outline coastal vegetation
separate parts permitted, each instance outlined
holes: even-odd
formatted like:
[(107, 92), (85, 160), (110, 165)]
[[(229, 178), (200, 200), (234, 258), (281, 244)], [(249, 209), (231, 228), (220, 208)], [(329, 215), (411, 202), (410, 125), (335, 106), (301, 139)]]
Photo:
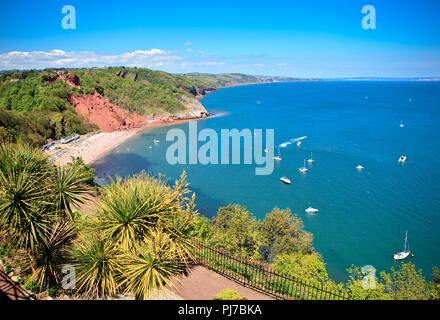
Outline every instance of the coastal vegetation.
[[(16, 281), (36, 294), (54, 297), (61, 293), (87, 298), (105, 298), (123, 294), (131, 294), (137, 299), (155, 298), (166, 286), (172, 287), (194, 258), (194, 244), (199, 243), (224, 251), (231, 255), (264, 265), (280, 275), (306, 283), (314, 288), (324, 288), (329, 291), (348, 294), (350, 299), (405, 300), (440, 299), (440, 271), (434, 267), (433, 280), (428, 282), (412, 263), (402, 263), (388, 272), (382, 271), (376, 278), (375, 286), (368, 289), (364, 288), (365, 275), (359, 267), (353, 266), (349, 269), (349, 282), (337, 283), (328, 276), (323, 258), (313, 249), (313, 235), (304, 230), (303, 221), (288, 209), (275, 208), (262, 219), (258, 219), (242, 205), (233, 204), (219, 208), (216, 216), (208, 218), (198, 213), (195, 202), (195, 195), (189, 191), (185, 171), (173, 185), (163, 177), (154, 177), (144, 172), (125, 178), (117, 177), (102, 187), (90, 182), (94, 171), (78, 157), (64, 167), (53, 167), (44, 153), (27, 144), (6, 143), (0, 145), (0, 256), (3, 272), (21, 275)], [(76, 275), (76, 288), (63, 290), (60, 286), (63, 276), (62, 269), (65, 265), (74, 267)], [(226, 261), (217, 261), (233, 271), (249, 278), (256, 277), (246, 268), (242, 270)], [(273, 279), (264, 284), (281, 293), (291, 289)], [(315, 296), (313, 289), (308, 291), (308, 298)], [(229, 297), (229, 293), (221, 293), (218, 298)]]
[(30, 143), (36, 145), (41, 145), (45, 143), (48, 138), (56, 139), (76, 133), (81, 134), (91, 131), (94, 128), (89, 124), (85, 123), (75, 111), (75, 109), (67, 100), (70, 93), (70, 87), (61, 80), (53, 82), (44, 81), (48, 73), (32, 71), (27, 72), (23, 71), (6, 77), (1, 77), (0, 88), (0, 141), (15, 141), (23, 143)]
[(175, 114), (184, 110), (189, 98), (201, 98), (208, 93), (222, 87), (247, 83), (296, 80), (288, 78), (274, 78), (251, 76), (239, 74), (195, 74), (175, 75), (160, 71), (155, 71), (143, 68), (110, 67), (104, 68), (25, 70), (0, 71), (0, 141), (6, 141), (44, 145), (48, 139), (56, 140), (74, 134), (82, 134), (96, 130), (96, 126), (92, 124), (75, 112), (75, 108), (71, 103), (71, 96), (90, 96), (96, 92), (118, 107), (143, 116), (167, 114)]

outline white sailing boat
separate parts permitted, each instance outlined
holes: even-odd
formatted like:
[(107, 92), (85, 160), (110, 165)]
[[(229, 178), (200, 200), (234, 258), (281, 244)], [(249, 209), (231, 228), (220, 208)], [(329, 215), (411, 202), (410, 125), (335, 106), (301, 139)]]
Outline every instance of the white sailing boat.
[(401, 119), (401, 122), (400, 127), (404, 127), (403, 121)]
[(312, 157), (312, 153), (311, 151), (311, 155), (310, 159), (307, 160), (308, 163), (313, 163), (315, 161)]
[(301, 168), (299, 168), (299, 171), (303, 173), (307, 172), (308, 170), (305, 165), (306, 160), (304, 158), (304, 166)]
[(286, 177), (285, 178), (284, 176), (280, 178), (281, 181), (287, 184), (291, 184), (291, 180)]
[(359, 170), (362, 170), (364, 167), (360, 165), (359, 164), (356, 168)]
[(407, 248), (407, 237), (408, 231), (406, 231), (405, 239), (404, 244), (404, 250), (401, 252), (397, 252), (399, 253), (394, 254), (394, 259), (397, 260), (402, 260), (408, 257), (410, 253), (410, 252)]
[(282, 159), (280, 156), (280, 148), (278, 145), (278, 155), (273, 157), (274, 161), (275, 160), (281, 161)]
[(297, 144), (298, 148), (302, 143), (302, 141), (298, 141)]

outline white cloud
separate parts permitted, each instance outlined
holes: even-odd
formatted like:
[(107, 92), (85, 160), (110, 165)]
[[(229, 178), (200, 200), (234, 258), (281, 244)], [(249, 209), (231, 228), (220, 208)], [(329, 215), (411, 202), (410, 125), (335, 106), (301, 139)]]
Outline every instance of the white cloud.
[(135, 50), (135, 51), (109, 55), (86, 51), (76, 52), (66, 52), (62, 50), (56, 49), (48, 51), (13, 51), (8, 53), (0, 54), (0, 69), (39, 69), (51, 67), (93, 67), (112, 66), (127, 65), (143, 67), (149, 65), (157, 65), (162, 66), (165, 62), (169, 62), (184, 59), (177, 54), (178, 50), (169, 52), (154, 48), (149, 50)]
[(190, 41), (184, 43), (185, 46), (188, 46), (192, 45), (192, 42), (188, 42)]
[(194, 50), (191, 48), (187, 48), (186, 51), (188, 52), (192, 52)]

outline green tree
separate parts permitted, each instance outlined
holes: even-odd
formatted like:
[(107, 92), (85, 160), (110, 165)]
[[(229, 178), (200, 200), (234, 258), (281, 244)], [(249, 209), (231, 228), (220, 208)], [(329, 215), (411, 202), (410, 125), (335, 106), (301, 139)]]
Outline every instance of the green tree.
[(402, 263), (398, 269), (391, 267), (391, 273), (381, 272), (381, 277), (383, 280), (385, 288), (385, 292), (389, 294), (394, 300), (424, 300), (428, 298), (429, 290), (428, 285), (424, 277), (421, 269), (417, 270), (412, 262), (407, 263)]
[(261, 237), (262, 241), (263, 257), (271, 262), (276, 256), (285, 253), (289, 254), (298, 252), (307, 253), (312, 253), (313, 249), (312, 245), (313, 237), (311, 233), (307, 232), (303, 229), (303, 222), (296, 214), (292, 215), (290, 209), (281, 210), (278, 208), (274, 208), (271, 212), (266, 215), (260, 226)]
[(429, 295), (429, 299), (434, 300), (440, 300), (440, 268), (436, 267), (433, 267), (433, 278), (432, 282), (429, 283), (430, 290)]
[(416, 270), (414, 265), (410, 262), (406, 263), (402, 262), (398, 268), (392, 267), (391, 269), (391, 273), (381, 272), (379, 276), (376, 275), (375, 288), (371, 288), (365, 289), (363, 285), (363, 280), (365, 276), (359, 267), (352, 266), (349, 270), (350, 278), (347, 287), (351, 290), (352, 296), (351, 294), (352, 299), (367, 300), (424, 300), (429, 298), (429, 286), (424, 277), (423, 278), (422, 269)]
[(309, 281), (311, 284), (325, 286), (330, 281), (325, 266), (325, 264), (317, 254), (304, 254), (300, 252), (296, 252), (298, 253), (284, 254), (277, 256), (273, 264), (275, 272), (288, 277), (296, 279)]
[(248, 211), (245, 207), (236, 204), (218, 208), (216, 216), (212, 218), (212, 231), (208, 243), (213, 246), (224, 249), (232, 253), (248, 257), (259, 257), (258, 236), (258, 224), (256, 219), (252, 213)]
[(364, 285), (365, 281), (364, 279), (367, 275), (362, 272), (361, 268), (353, 265), (347, 270), (349, 274), (349, 279), (346, 286), (350, 291), (350, 298), (354, 300), (390, 300), (393, 298), (385, 292), (385, 286), (379, 277), (375, 276), (374, 283), (374, 287)]

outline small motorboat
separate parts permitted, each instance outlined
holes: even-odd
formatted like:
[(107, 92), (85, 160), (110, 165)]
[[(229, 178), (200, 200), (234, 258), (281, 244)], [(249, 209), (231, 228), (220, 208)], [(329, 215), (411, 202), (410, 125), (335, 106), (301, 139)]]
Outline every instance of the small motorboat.
[(264, 149), (264, 152), (267, 153), (268, 151), (268, 149)]
[(400, 127), (404, 127), (403, 121), (401, 119), (401, 122)]
[(319, 211), (319, 210), (315, 208), (310, 207), (306, 209), (305, 212), (308, 213), (315, 213)]
[(152, 149), (152, 146), (149, 146), (149, 149)]
[(306, 161), (304, 158), (304, 166), (300, 168), (299, 169), (300, 172), (304, 173), (308, 171), (309, 170), (305, 167), (305, 163)]
[(397, 252), (399, 253), (394, 254), (394, 259), (397, 260), (402, 260), (408, 257), (410, 253), (410, 252), (407, 248), (407, 237), (408, 231), (406, 231), (405, 239), (404, 244), (404, 250), (401, 252)]
[(364, 167), (360, 165), (359, 164), (356, 168), (359, 170), (362, 170)]
[(308, 163), (313, 163), (315, 161), (312, 157), (312, 153), (311, 151), (311, 155), (310, 159), (307, 160)]
[(279, 179), (283, 182), (287, 184), (291, 184), (291, 180), (286, 177), (282, 177)]
[(405, 156), (401, 156), (398, 161), (402, 163), (406, 161), (407, 157)]
[(297, 144), (298, 148), (302, 143), (301, 141), (298, 141)]
[(159, 141), (160, 140), (154, 139), (154, 143), (159, 143)]

